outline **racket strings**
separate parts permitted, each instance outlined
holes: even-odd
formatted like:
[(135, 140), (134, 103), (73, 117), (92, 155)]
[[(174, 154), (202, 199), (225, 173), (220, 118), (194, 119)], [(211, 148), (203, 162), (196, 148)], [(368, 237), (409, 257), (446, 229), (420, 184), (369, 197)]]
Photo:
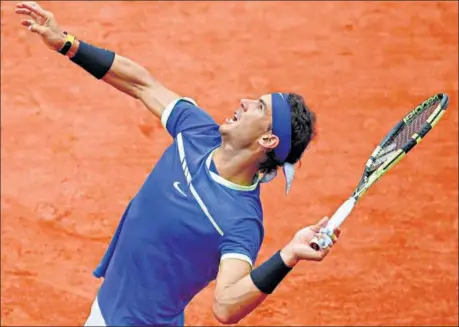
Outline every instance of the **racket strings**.
[(411, 122), (407, 124), (395, 135), (391, 143), (396, 143), (396, 149), (403, 147), (415, 133), (419, 133), (422, 128), (427, 121), (427, 120), (437, 107), (438, 102), (434, 102), (428, 107), (424, 110), (419, 113)]
[(407, 124), (406, 124), (387, 140), (372, 163), (369, 168), (370, 171), (373, 171), (380, 167), (383, 163), (390, 159), (391, 155), (396, 151), (404, 146), (410, 139), (414, 134), (419, 132), (427, 121), (427, 120), (437, 107), (439, 102), (435, 101), (426, 108), (420, 112)]

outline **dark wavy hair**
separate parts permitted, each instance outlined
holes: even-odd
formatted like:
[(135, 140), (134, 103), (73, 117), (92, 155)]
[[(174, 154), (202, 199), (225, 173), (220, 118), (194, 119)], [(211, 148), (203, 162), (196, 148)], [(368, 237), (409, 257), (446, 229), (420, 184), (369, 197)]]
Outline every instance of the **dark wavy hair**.
[[(303, 153), (313, 138), (316, 134), (316, 115), (308, 107), (305, 103), (303, 97), (294, 93), (289, 93), (288, 100), (291, 110), (291, 115), (292, 143), (290, 152), (286, 159), (286, 162), (294, 164), (300, 160)], [(259, 168), (262, 173), (268, 173), (277, 169), (282, 163), (276, 160), (273, 149), (267, 153), (267, 159), (260, 164)]]

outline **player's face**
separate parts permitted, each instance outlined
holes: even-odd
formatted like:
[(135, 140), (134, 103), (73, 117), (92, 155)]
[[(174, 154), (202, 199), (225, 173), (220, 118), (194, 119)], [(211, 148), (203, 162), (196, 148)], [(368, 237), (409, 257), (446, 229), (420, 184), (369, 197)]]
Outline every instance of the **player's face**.
[(272, 119), (272, 106), (271, 95), (267, 95), (264, 95), (257, 99), (241, 99), (239, 107), (231, 118), (227, 118), (224, 123), (220, 127), (220, 131), (225, 140), (230, 141), (235, 148), (246, 148), (259, 143), (262, 137), (271, 133)]

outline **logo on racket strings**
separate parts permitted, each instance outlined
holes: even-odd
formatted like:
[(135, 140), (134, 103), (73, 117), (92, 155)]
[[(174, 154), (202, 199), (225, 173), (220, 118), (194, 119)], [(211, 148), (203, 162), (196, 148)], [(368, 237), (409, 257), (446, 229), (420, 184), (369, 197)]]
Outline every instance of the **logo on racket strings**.
[(435, 96), (431, 98), (425, 101), (425, 102), (418, 106), (416, 108), (406, 115), (403, 121), (407, 124), (411, 123), (414, 118), (416, 117), (422, 112), (431, 106), (434, 102), (438, 101), (438, 96)]

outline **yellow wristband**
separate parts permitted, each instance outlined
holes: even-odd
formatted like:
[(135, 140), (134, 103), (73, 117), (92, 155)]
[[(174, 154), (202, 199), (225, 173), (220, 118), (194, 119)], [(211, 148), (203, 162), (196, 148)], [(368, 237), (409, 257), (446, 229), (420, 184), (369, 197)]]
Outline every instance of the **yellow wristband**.
[(64, 55), (68, 54), (67, 53), (70, 49), (74, 43), (76, 39), (75, 36), (72, 35), (65, 32), (64, 33), (66, 34), (66, 38), (65, 42), (63, 46), (58, 52)]

